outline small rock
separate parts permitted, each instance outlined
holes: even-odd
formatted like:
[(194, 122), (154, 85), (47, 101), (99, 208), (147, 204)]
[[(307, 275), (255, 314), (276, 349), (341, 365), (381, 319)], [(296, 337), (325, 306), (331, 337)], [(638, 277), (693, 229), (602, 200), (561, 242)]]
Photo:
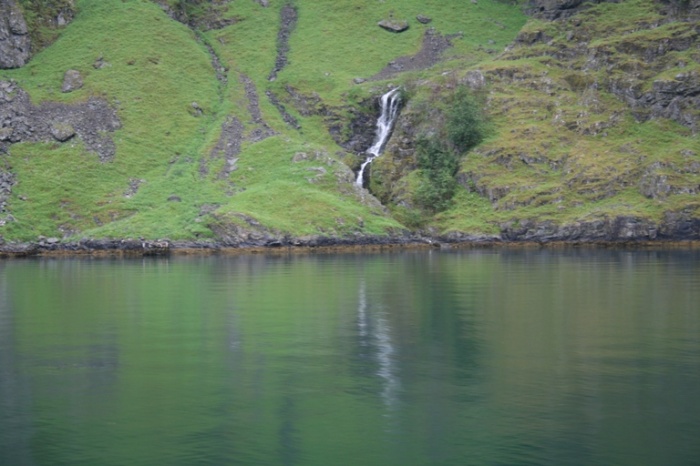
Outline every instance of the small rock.
[(361, 84), (367, 81), (366, 80), (366, 79), (357, 77), (353, 79), (354, 84)]
[(303, 161), (308, 160), (309, 157), (307, 153), (303, 152), (299, 152), (295, 154), (292, 159), (293, 162), (296, 163)]
[(172, 195), (167, 198), (167, 201), (172, 202), (181, 202), (182, 200), (179, 196), (175, 195)]
[(477, 0), (471, 0), (471, 3), (475, 5), (479, 3), (478, 2)]
[(432, 20), (433, 19), (429, 17), (424, 15), (419, 15), (415, 17), (417, 21), (422, 24), (427, 24), (431, 22)]
[(0, 141), (9, 141), (13, 133), (13, 129), (11, 128), (0, 128)]
[(409, 25), (407, 21), (387, 20), (383, 20), (378, 23), (378, 26), (386, 30), (391, 32), (398, 33), (402, 32), (408, 29)]
[(193, 113), (195, 116), (199, 116), (203, 114), (204, 112), (197, 102), (192, 102), (191, 106)]
[(59, 243), (60, 240), (58, 238), (54, 237), (49, 237), (51, 238), (47, 238), (46, 241), (47, 244), (51, 245)]
[(51, 125), (50, 130), (51, 134), (56, 140), (60, 142), (64, 142), (70, 139), (76, 134), (73, 126), (67, 123), (60, 122), (56, 122)]
[(486, 86), (486, 81), (485, 77), (481, 71), (477, 70), (472, 70), (467, 73), (464, 80), (468, 87), (473, 90), (481, 89)]
[(63, 84), (61, 90), (64, 94), (65, 93), (71, 92), (82, 88), (83, 84), (83, 80), (81, 75), (79, 71), (75, 70), (69, 70), (65, 72), (64, 77)]
[(93, 64), (93, 68), (97, 69), (101, 69), (105, 67), (109, 66), (109, 63), (105, 62), (103, 57), (101, 56), (99, 56)]

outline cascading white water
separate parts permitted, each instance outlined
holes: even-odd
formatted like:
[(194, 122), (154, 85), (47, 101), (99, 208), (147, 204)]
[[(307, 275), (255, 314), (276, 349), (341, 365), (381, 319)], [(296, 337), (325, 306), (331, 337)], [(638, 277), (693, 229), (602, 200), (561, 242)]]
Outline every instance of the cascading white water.
[(395, 88), (381, 96), (381, 113), (376, 124), (376, 135), (373, 145), (366, 151), (368, 155), (366, 161), (362, 164), (357, 177), (356, 184), (361, 187), (364, 185), (364, 173), (367, 166), (377, 157), (381, 154), (390, 135), (399, 109), (400, 101), (400, 97), (399, 88)]

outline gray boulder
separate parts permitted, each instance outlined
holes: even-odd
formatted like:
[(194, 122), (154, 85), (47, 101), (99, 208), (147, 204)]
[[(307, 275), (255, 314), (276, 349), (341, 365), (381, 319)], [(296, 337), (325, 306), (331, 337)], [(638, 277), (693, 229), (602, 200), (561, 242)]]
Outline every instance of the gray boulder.
[(61, 91), (65, 93), (71, 92), (80, 89), (83, 85), (83, 80), (81, 75), (79, 71), (75, 70), (69, 70), (65, 73)]
[(18, 68), (24, 65), (29, 61), (30, 55), (30, 40), (27, 25), (22, 12), (15, 0), (0, 0), (0, 69)]
[(74, 127), (68, 123), (56, 122), (50, 125), (50, 131), (52, 135), (56, 140), (60, 142), (64, 142), (68, 140), (73, 137), (76, 133)]
[(408, 29), (409, 25), (407, 21), (403, 21), (391, 19), (386, 19), (379, 22), (378, 26), (386, 30), (391, 32), (398, 33), (402, 32)]

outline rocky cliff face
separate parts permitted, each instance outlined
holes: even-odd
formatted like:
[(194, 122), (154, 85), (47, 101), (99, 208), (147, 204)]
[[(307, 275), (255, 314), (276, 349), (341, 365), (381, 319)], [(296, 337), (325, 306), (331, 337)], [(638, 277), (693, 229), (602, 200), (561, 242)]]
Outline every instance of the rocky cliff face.
[(29, 30), (21, 9), (15, 0), (0, 0), (0, 69), (18, 68), (26, 64), (30, 56), (30, 41)]
[[(410, 100), (401, 115), (385, 154), (372, 164), (371, 191), (386, 204), (413, 209), (416, 164), (415, 135), (439, 135), (444, 123), (444, 104), (455, 87), (465, 86), (477, 93), (486, 92), (486, 111), (496, 121), (498, 136), (466, 156), (457, 179), (465, 189), (490, 203), (495, 230), (503, 239), (537, 241), (610, 241), (700, 238), (696, 197), (700, 192), (700, 161), (695, 138), (700, 130), (700, 25), (697, 20), (699, 1), (630, 2), (631, 6), (600, 4), (619, 2), (532, 0), (529, 12), (537, 18), (528, 24), (500, 59), (478, 71), (456, 72), (447, 80), (418, 83), (431, 98)], [(630, 120), (660, 126), (673, 122), (688, 129), (668, 129), (679, 133), (675, 149), (650, 142), (659, 136), (637, 132)], [(459, 239), (461, 234), (455, 232), (444, 239)]]
[(87, 149), (96, 153), (103, 162), (109, 160), (115, 155), (115, 146), (109, 133), (121, 127), (115, 111), (104, 101), (93, 97), (86, 102), (71, 105), (49, 102), (45, 102), (37, 106), (32, 104), (27, 93), (13, 81), (0, 81), (0, 151), (6, 151), (11, 144), (22, 142), (65, 142), (75, 137), (82, 139)]

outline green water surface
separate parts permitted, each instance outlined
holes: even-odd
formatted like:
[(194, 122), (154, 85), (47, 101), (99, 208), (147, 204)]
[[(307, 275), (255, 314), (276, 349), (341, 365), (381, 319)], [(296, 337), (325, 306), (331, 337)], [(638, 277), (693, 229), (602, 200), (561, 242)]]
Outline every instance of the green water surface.
[(209, 257), (119, 260), (101, 259), (47, 259), (0, 261), (0, 465), (699, 465), (700, 453), (700, 251), (474, 250), (333, 255)]

